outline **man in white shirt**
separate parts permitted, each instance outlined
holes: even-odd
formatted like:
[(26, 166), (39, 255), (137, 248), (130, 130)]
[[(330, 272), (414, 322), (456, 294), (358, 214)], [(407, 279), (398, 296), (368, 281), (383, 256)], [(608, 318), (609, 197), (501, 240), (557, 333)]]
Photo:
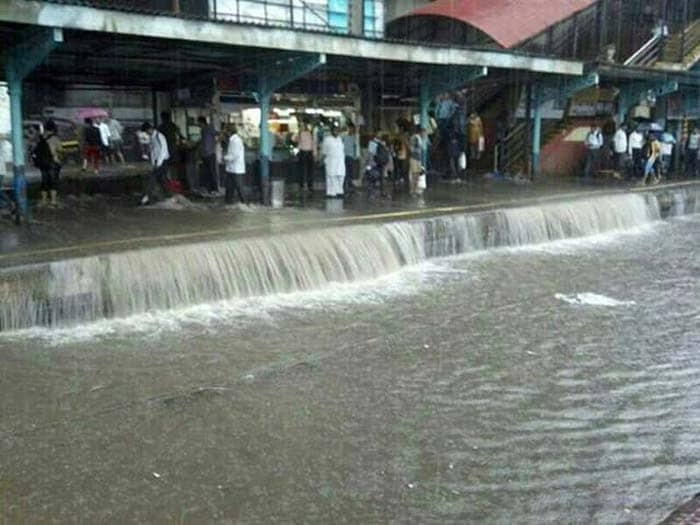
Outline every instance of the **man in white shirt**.
[(345, 165), (345, 151), (343, 142), (339, 134), (339, 129), (334, 125), (331, 130), (331, 134), (325, 137), (322, 144), (322, 154), (325, 166), (326, 184), (326, 198), (342, 198), (344, 193)]
[(100, 133), (102, 158), (105, 162), (109, 160), (111, 156), (110, 147), (110, 131), (108, 123), (106, 117), (100, 117), (96, 126)]
[(123, 153), (123, 137), (122, 139), (123, 127), (122, 125), (111, 113), (107, 123), (109, 134), (109, 141), (110, 153), (119, 161), (123, 164), (125, 161)]
[(632, 157), (631, 177), (636, 177), (638, 178), (642, 176), (643, 166), (644, 159), (643, 161), (642, 151), (645, 140), (643, 135), (639, 129), (635, 128), (629, 136), (628, 141), (628, 154)]
[(603, 145), (603, 138), (600, 130), (597, 126), (592, 125), (585, 139), (586, 155), (586, 159), (584, 171), (584, 180), (588, 182), (592, 180), (593, 173), (598, 170), (599, 166), (600, 156), (601, 149)]
[(615, 165), (615, 169), (619, 172), (623, 172), (625, 159), (628, 149), (628, 143), (626, 130), (626, 126), (622, 125), (617, 130), (613, 138), (613, 145)]
[(153, 125), (149, 122), (145, 122), (141, 129), (151, 137), (150, 158), (152, 166), (152, 170), (145, 182), (144, 194), (141, 200), (141, 205), (146, 205), (150, 203), (159, 187), (162, 192), (166, 194), (165, 181), (167, 173), (167, 162), (170, 157), (165, 136), (160, 132), (154, 129)]
[(670, 132), (665, 132), (662, 137), (661, 144), (661, 162), (662, 172), (665, 177), (670, 177), (671, 172), (674, 147), (677, 141)]
[(225, 185), (225, 202), (232, 205), (234, 198), (234, 192), (236, 192), (241, 203), (248, 204), (242, 193), (242, 183), (245, 172), (245, 150), (243, 142), (238, 133), (237, 127), (233, 126), (229, 140), (227, 151), (224, 157), (226, 174)]

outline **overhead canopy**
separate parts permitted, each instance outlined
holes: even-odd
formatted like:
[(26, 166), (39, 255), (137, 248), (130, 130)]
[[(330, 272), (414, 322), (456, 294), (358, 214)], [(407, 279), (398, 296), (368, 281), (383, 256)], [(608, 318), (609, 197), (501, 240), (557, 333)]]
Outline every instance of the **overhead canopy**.
[(420, 16), (437, 16), (457, 20), (477, 28), (504, 48), (511, 48), (537, 35), (553, 25), (595, 4), (599, 0), (436, 0), (407, 14), (401, 18)]

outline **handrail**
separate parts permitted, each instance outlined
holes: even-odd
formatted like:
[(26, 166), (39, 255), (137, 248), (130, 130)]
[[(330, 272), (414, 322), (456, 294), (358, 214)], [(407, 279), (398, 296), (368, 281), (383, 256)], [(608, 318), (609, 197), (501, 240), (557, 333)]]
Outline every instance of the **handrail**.
[(626, 66), (633, 65), (645, 65), (650, 62), (649, 58), (653, 55), (653, 58), (657, 58), (660, 50), (660, 45), (663, 39), (660, 35), (656, 35), (651, 38), (622, 64)]
[[(501, 147), (507, 144), (509, 152), (515, 150), (515, 155), (511, 154), (510, 158), (505, 160), (508, 162), (503, 167), (504, 173), (511, 166), (513, 159), (519, 160), (523, 152), (514, 147), (511, 143), (514, 139), (518, 138), (522, 139), (522, 134), (527, 128), (525, 122), (519, 122), (514, 125), (511, 131), (494, 145), (494, 173), (498, 172), (501, 151)], [(523, 140), (519, 142), (524, 142)]]

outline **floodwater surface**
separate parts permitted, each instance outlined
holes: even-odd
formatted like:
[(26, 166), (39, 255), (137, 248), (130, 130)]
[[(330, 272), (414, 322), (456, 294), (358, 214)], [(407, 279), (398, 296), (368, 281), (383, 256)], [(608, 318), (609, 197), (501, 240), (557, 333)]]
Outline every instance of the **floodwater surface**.
[(0, 336), (0, 516), (8, 522), (222, 523), (656, 523), (700, 488), (700, 395), (700, 281), (700, 215), (691, 215), (629, 231), (515, 249), (498, 249), (421, 263), (369, 282), (332, 286), (323, 290), (201, 305), (179, 311), (108, 320), (67, 329), (36, 329)]

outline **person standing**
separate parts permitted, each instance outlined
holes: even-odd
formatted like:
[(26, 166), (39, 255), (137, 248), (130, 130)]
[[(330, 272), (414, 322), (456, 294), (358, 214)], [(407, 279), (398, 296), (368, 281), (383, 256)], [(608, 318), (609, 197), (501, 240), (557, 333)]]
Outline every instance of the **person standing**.
[(401, 188), (409, 188), (409, 164), (410, 152), (409, 139), (406, 132), (402, 129), (395, 141), (394, 148), (396, 152), (396, 156), (397, 160), (396, 164), (396, 174), (395, 183), (400, 180)]
[(61, 140), (58, 136), (58, 130), (57, 126), (53, 120), (48, 120), (45, 126), (46, 134), (46, 142), (48, 143), (50, 154), (50, 167), (45, 175), (42, 169), (42, 200), (45, 200), (45, 191), (49, 193), (51, 206), (58, 207), (58, 183), (63, 162), (63, 145)]
[(139, 129), (136, 133), (139, 146), (141, 159), (147, 161), (150, 159), (150, 138), (148, 134), (141, 129)]
[(184, 138), (178, 126), (174, 123), (170, 112), (164, 111), (160, 113), (161, 122), (157, 129), (165, 136), (169, 151), (173, 155)]
[(630, 170), (631, 178), (639, 178), (642, 176), (643, 168), (643, 161), (642, 150), (644, 146), (644, 137), (639, 128), (637, 126), (628, 137), (628, 153), (632, 159), (632, 165)]
[(198, 124), (201, 130), (201, 135), (199, 147), (199, 154), (202, 161), (202, 180), (200, 185), (209, 192), (214, 194), (218, 193), (219, 188), (218, 183), (217, 168), (216, 149), (217, 131), (212, 123), (207, 123), (205, 116), (198, 116)]
[(159, 188), (161, 192), (168, 194), (165, 184), (167, 173), (167, 164), (170, 157), (167, 142), (164, 135), (160, 132), (154, 129), (150, 122), (145, 122), (142, 126), (141, 130), (148, 134), (151, 140), (150, 149), (150, 158), (152, 167), (152, 171), (145, 180), (143, 196), (141, 200), (141, 205), (146, 205), (151, 202)]
[(471, 112), (467, 126), (468, 130), (467, 135), (469, 146), (469, 160), (473, 161), (481, 159), (481, 155), (484, 145), (484, 137), (483, 124), (481, 118), (476, 112)]
[(84, 122), (85, 124), (83, 129), (84, 143), (85, 144), (84, 157), (86, 162), (85, 169), (89, 163), (95, 174), (95, 175), (99, 175), (101, 140), (100, 130), (91, 118), (86, 118)]
[(628, 143), (626, 130), (626, 126), (622, 124), (616, 131), (613, 137), (613, 149), (615, 165), (616, 170), (621, 173), (624, 169), (625, 156), (627, 155), (628, 147)]
[(109, 146), (111, 154), (115, 156), (118, 161), (124, 164), (125, 160), (123, 153), (123, 139), (122, 135), (123, 131), (123, 125), (110, 113), (107, 123), (109, 134)]
[(672, 163), (674, 148), (677, 141), (673, 135), (669, 132), (665, 132), (662, 137), (660, 154), (662, 171), (664, 177), (670, 178), (672, 167)]
[(181, 132), (178, 126), (173, 122), (171, 113), (167, 111), (160, 112), (161, 122), (157, 129), (166, 137), (169, 152), (171, 157), (168, 166), (168, 174), (170, 179), (173, 180), (177, 178), (177, 165), (181, 158), (180, 153), (180, 144), (184, 141), (184, 137)]
[[(368, 145), (368, 162), (374, 176), (373, 180), (379, 182), (381, 196), (386, 198), (385, 185), (385, 179), (391, 158), (391, 154), (388, 146), (379, 133), (375, 133)], [(373, 184), (368, 184), (368, 191), (371, 191)]]
[(357, 152), (355, 130), (354, 126), (350, 125), (346, 131), (342, 138), (344, 147), (345, 161), (345, 170), (346, 174), (345, 179), (345, 185), (346, 189), (352, 188), (352, 180), (354, 179), (355, 169), (355, 164), (357, 157)]
[(313, 191), (314, 165), (316, 145), (313, 132), (310, 129), (308, 123), (303, 123), (297, 138), (299, 173), (299, 187), (301, 191), (305, 184), (309, 192)]
[(698, 155), (700, 151), (700, 129), (695, 125), (687, 140), (685, 162), (685, 168), (686, 176), (691, 177), (696, 177), (697, 175)]
[(243, 142), (238, 133), (237, 127), (235, 125), (231, 127), (231, 134), (228, 144), (227, 151), (224, 157), (226, 174), (225, 185), (225, 202), (232, 205), (234, 198), (234, 192), (236, 192), (241, 203), (248, 204), (242, 193), (242, 188), (243, 178), (245, 174), (245, 150)]
[(338, 135), (339, 131), (337, 127), (333, 126), (331, 130), (331, 134), (325, 137), (322, 144), (322, 154), (325, 166), (326, 184), (326, 198), (342, 198), (345, 175), (345, 151), (342, 139)]
[(426, 128), (418, 127), (410, 140), (410, 145), (409, 149), (410, 153), (409, 166), (409, 191), (412, 196), (418, 195), (417, 185), (418, 177), (420, 176), (423, 169), (424, 144), (424, 138), (426, 135)]
[(592, 125), (585, 139), (586, 154), (586, 158), (584, 170), (584, 181), (590, 182), (594, 173), (598, 171), (600, 163), (600, 159), (601, 149), (603, 145), (603, 138), (600, 130), (597, 126)]
[(457, 107), (457, 106), (451, 94), (447, 93), (441, 96), (437, 101), (435, 113), (438, 125), (440, 136), (440, 143), (444, 145), (445, 149), (451, 134), (452, 128), (452, 119)]
[(97, 125), (100, 135), (100, 147), (102, 158), (106, 163), (111, 159), (110, 142), (111, 138), (110, 131), (109, 127), (107, 123), (107, 117), (98, 117)]
[(647, 136), (647, 141), (645, 145), (643, 155), (645, 159), (644, 174), (641, 183), (642, 185), (646, 185), (649, 179), (653, 183), (658, 182), (658, 177), (656, 173), (656, 164), (661, 153), (661, 145), (656, 136), (650, 131)]

